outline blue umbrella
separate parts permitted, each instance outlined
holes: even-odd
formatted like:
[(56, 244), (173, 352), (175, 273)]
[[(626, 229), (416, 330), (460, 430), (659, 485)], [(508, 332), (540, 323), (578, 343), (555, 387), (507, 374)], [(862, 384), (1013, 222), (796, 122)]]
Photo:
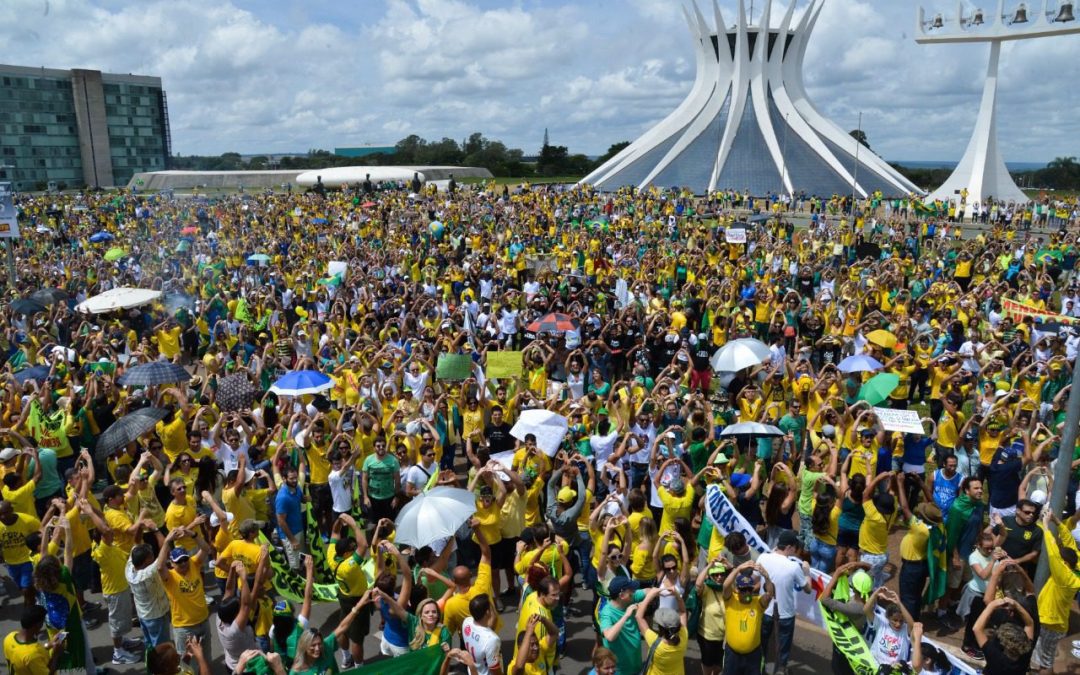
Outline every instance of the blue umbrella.
[(105, 231), (100, 231), (91, 235), (90, 240), (93, 243), (99, 243), (113, 240), (115, 236), (110, 233)]
[(298, 396), (306, 394), (316, 394), (330, 389), (334, 386), (331, 378), (321, 372), (310, 370), (300, 370), (298, 371), (291, 371), (280, 378), (270, 387), (270, 391), (278, 395), (289, 396)]
[(871, 372), (883, 369), (884, 365), (872, 357), (864, 354), (856, 354), (843, 359), (837, 366), (840, 371), (845, 373), (862, 372)]

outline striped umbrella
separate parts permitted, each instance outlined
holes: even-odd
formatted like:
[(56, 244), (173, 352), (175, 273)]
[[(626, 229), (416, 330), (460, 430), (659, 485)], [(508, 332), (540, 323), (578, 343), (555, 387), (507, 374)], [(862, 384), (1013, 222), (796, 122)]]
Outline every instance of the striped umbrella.
[(549, 313), (530, 323), (526, 328), (527, 331), (535, 334), (543, 332), (550, 333), (562, 333), (575, 330), (580, 326), (579, 322), (574, 318), (566, 314), (558, 313)]

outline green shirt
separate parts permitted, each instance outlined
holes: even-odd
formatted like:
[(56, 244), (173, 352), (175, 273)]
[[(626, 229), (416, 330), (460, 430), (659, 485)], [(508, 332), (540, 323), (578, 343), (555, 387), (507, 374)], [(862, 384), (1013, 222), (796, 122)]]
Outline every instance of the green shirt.
[(804, 468), (800, 473), (800, 493), (797, 505), (798, 510), (800, 514), (811, 514), (814, 495), (814, 488), (817, 482), (825, 474), (822, 472), (811, 471)]
[(369, 455), (363, 462), (362, 471), (368, 476), (368, 489), (370, 498), (383, 500), (393, 498), (395, 493), (394, 486), (394, 477), (399, 473), (400, 465), (396, 457), (388, 452), (381, 461), (376, 454)]
[[(624, 624), (615, 641), (603, 640), (603, 644), (615, 654), (617, 665), (616, 675), (638, 675), (641, 669), (643, 661), (642, 648), (642, 637), (635, 619), (631, 616)], [(626, 612), (611, 601), (601, 610), (599, 620), (601, 632), (615, 625)]]
[(689, 455), (691, 468), (695, 474), (703, 469), (705, 466), (710, 454), (710, 448), (708, 444), (704, 442), (693, 442), (686, 448)]
[(335, 635), (332, 633), (323, 639), (323, 646), (322, 655), (309, 668), (301, 670), (294, 668), (290, 668), (289, 675), (336, 675), (339, 671), (336, 659), (337, 644)]

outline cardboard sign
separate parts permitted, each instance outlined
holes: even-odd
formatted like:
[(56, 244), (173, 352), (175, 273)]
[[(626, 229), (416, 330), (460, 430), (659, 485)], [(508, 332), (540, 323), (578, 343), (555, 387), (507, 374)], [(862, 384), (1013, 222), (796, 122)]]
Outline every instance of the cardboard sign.
[(487, 363), (486, 374), (489, 379), (502, 378), (513, 378), (520, 377), (523, 372), (523, 359), (521, 351), (489, 351), (487, 354)]
[(729, 228), (725, 230), (725, 239), (727, 243), (740, 244), (745, 244), (747, 241), (746, 229), (742, 228)]
[(885, 430), (924, 435), (925, 431), (923, 425), (917, 412), (912, 410), (897, 410), (875, 407), (874, 411)]
[(439, 356), (436, 366), (436, 377), (440, 380), (466, 380), (472, 375), (472, 359), (469, 355), (443, 354)]

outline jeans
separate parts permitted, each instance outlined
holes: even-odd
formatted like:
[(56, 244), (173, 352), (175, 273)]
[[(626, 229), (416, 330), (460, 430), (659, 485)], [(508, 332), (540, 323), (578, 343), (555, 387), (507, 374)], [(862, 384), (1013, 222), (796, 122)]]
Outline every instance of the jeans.
[(810, 547), (811, 559), (811, 568), (827, 574), (831, 574), (835, 563), (836, 555), (836, 546), (828, 544), (823, 542), (815, 536), (812, 538)]
[(923, 588), (929, 574), (927, 561), (917, 561), (903, 560), (899, 575), (899, 596), (901, 603), (908, 611), (915, 621), (920, 621)]
[[(776, 668), (786, 668), (789, 660), (793, 640), (795, 625), (795, 617), (781, 618), (776, 620), (778, 627), (777, 633), (778, 641), (778, 648)], [(773, 629), (773, 618), (766, 614), (762, 626), (762, 635), (761, 639), (762, 653), (767, 654), (769, 650), (769, 642)]]
[[(175, 636), (175, 644), (178, 652), (183, 656), (186, 650), (186, 644), (189, 637), (196, 637), (201, 644), (204, 655), (209, 663), (213, 660), (211, 649), (214, 639), (211, 635), (208, 619), (199, 624), (194, 626), (178, 627), (173, 627), (173, 631)], [(205, 673), (199, 675), (210, 675)]]
[(143, 632), (145, 647), (155, 647), (163, 643), (172, 641), (171, 636), (171, 618), (168, 613), (158, 618), (147, 620), (140, 618), (139, 622)]
[(868, 572), (873, 579), (874, 587), (879, 587), (884, 585), (884, 578), (883, 569), (888, 561), (888, 556), (885, 554), (876, 554), (862, 553), (860, 556), (860, 562), (869, 564), (871, 568)]
[(592, 552), (593, 544), (588, 532), (583, 532), (579, 531), (575, 549), (580, 560), (579, 566), (582, 576), (582, 580), (590, 590), (596, 587), (597, 577), (596, 571), (593, 567), (592, 562)]

